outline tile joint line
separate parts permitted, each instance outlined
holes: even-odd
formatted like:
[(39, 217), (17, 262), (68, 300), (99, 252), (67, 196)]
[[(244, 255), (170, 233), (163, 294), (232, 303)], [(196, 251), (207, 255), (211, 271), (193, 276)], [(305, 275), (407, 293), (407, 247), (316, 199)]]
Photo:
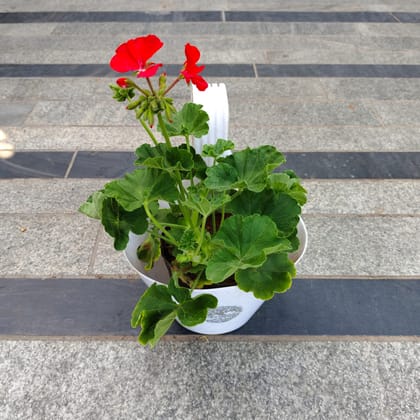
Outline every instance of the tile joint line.
[(75, 152), (73, 154), (68, 167), (64, 176), (64, 179), (66, 179), (68, 178), (71, 171), (73, 167), (76, 157), (78, 153), (78, 150), (75, 150)]
[(398, 17), (394, 15), (394, 12), (390, 12), (390, 14), (392, 17), (393, 18), (399, 23), (402, 23), (400, 19), (398, 19)]

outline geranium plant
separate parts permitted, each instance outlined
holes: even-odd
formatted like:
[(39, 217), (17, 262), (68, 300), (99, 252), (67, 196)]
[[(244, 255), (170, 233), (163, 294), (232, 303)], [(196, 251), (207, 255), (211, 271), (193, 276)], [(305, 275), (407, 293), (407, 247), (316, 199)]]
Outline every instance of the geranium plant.
[[(150, 270), (158, 259), (164, 257), (170, 269), (170, 279), (167, 285), (154, 284), (142, 295), (133, 311), (131, 323), (133, 328), (141, 327), (139, 343), (154, 345), (166, 332), (177, 317), (183, 325), (192, 326), (204, 322), (209, 309), (217, 307), (217, 299), (209, 293), (192, 298), (191, 290), (236, 284), (241, 290), (253, 293), (257, 299), (271, 299), (276, 292), (284, 292), (289, 288), (296, 271), (288, 254), (298, 249), (297, 228), (301, 207), (306, 202), (305, 191), (296, 175), (291, 170), (277, 171), (286, 158), (274, 147), (269, 145), (235, 151), (233, 141), (220, 138), (215, 145), (204, 145), (202, 155), (197, 154), (192, 145), (192, 137), (199, 138), (207, 134), (209, 117), (200, 104), (186, 103), (178, 111), (168, 94), (178, 82), (184, 80), (188, 85), (192, 83), (200, 90), (205, 90), (208, 84), (200, 74), (205, 67), (197, 64), (201, 54), (196, 46), (185, 44), (185, 61), (176, 78), (169, 84), (165, 73), (158, 74), (163, 64), (151, 61), (152, 57), (164, 44), (156, 35), (149, 35), (127, 41), (118, 47), (109, 65), (117, 72), (134, 72), (134, 77), (121, 77), (111, 87), (115, 99), (134, 112), (136, 117), (150, 137), (151, 142), (138, 146), (135, 164), (139, 167), (120, 179), (109, 182), (99, 191), (93, 193), (79, 209), (88, 216), (101, 220), (106, 232), (113, 237), (115, 250), (124, 250), (129, 240), (129, 232), (146, 235), (136, 253)], [(175, 137), (184, 138), (183, 144), (177, 146), (171, 141)], [(208, 167), (202, 157), (212, 158), (213, 163)]]

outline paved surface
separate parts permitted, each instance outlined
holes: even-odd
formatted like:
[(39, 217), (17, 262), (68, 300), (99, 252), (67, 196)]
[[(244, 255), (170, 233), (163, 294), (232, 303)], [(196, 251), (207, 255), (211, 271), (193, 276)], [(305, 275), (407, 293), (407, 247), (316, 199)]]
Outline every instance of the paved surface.
[[(318, 156), (330, 178), (308, 173), (303, 181), (310, 194), (305, 213), (311, 244), (299, 270), (299, 278), (316, 280), (401, 282), (400, 292), (418, 294), (420, 271), (420, 184), (416, 157), (420, 151), (420, 1), (280, 0), (259, 2), (251, 0), (180, 1), (109, 1), (0, 1), (0, 23), (0, 125), (18, 151), (13, 161), (0, 162), (0, 175), (12, 170), (14, 176), (0, 180), (0, 279), (13, 279), (19, 292), (1, 297), (25, 301), (18, 282), (24, 279), (34, 286), (45, 279), (135, 279), (135, 274), (121, 255), (115, 252), (97, 224), (77, 213), (78, 204), (103, 183), (107, 174), (71, 176), (80, 162), (89, 165), (88, 152), (129, 152), (146, 138), (132, 117), (113, 101), (106, 86), (114, 79), (104, 69), (115, 47), (126, 39), (154, 31), (167, 43), (161, 58), (171, 64), (180, 64), (185, 42), (197, 43), (214, 79), (228, 84), (231, 116), (230, 137), (241, 147), (270, 142), (289, 154), (307, 154), (306, 163)], [(140, 348), (130, 337), (93, 338), (81, 333), (79, 338), (40, 336), (2, 335), (0, 342), (0, 419), (304, 419), (416, 419), (420, 417), (420, 360), (418, 300), (401, 298), (400, 306), (410, 305), (408, 335), (385, 328), (373, 336), (345, 334), (316, 336), (304, 334), (201, 338), (191, 335), (170, 337), (153, 350)], [(153, 23), (138, 15), (139, 22), (127, 22), (127, 15), (74, 14), (74, 12), (152, 12)], [(42, 320), (47, 331), (50, 319), (63, 318), (63, 331), (73, 322), (57, 309)], [(397, 175), (384, 172), (384, 161), (403, 169)], [(114, 155), (104, 166), (120, 170), (121, 160)], [(174, 93), (178, 102), (188, 98), (188, 92), (180, 88)], [(0, 330), (5, 331), (7, 316), (0, 310)], [(373, 167), (382, 168), (381, 176), (374, 176)], [(343, 313), (352, 312), (344, 298)], [(336, 318), (336, 326), (351, 325)], [(27, 307), (31, 307), (31, 294), (26, 295)], [(390, 153), (391, 160), (385, 161), (382, 152)], [(69, 12), (60, 15), (42, 12)]]

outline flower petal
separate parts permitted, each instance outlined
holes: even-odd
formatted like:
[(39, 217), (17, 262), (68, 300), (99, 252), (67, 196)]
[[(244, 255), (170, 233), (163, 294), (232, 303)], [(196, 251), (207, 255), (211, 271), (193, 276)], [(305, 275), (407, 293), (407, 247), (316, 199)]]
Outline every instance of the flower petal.
[(158, 70), (162, 65), (162, 63), (158, 63), (156, 64), (152, 63), (152, 64), (148, 66), (144, 69), (139, 70), (137, 74), (137, 78), (143, 77), (145, 78), (154, 76)]
[(195, 65), (198, 61), (200, 58), (200, 52), (198, 48), (188, 43), (185, 46), (186, 65), (188, 66), (191, 65)]
[(116, 49), (116, 53), (110, 62), (110, 65), (113, 70), (120, 72), (143, 70), (147, 67), (147, 62), (163, 45), (162, 41), (155, 35), (147, 35), (147, 36), (131, 39), (121, 45)]

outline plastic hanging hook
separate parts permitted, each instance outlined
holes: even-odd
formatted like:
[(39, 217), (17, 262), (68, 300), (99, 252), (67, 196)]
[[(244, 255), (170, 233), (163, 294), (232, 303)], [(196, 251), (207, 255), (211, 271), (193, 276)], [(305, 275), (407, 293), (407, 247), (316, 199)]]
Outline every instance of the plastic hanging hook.
[[(203, 109), (209, 114), (209, 130), (208, 134), (200, 138), (194, 138), (194, 147), (197, 153), (201, 154), (204, 144), (215, 144), (218, 138), (228, 139), (229, 117), (229, 107), (226, 87), (224, 83), (211, 83), (205, 91), (199, 91), (194, 85), (192, 92), (192, 102), (203, 105)], [(207, 164), (210, 164), (211, 159), (205, 158)], [(230, 151), (224, 154), (230, 154)]]

